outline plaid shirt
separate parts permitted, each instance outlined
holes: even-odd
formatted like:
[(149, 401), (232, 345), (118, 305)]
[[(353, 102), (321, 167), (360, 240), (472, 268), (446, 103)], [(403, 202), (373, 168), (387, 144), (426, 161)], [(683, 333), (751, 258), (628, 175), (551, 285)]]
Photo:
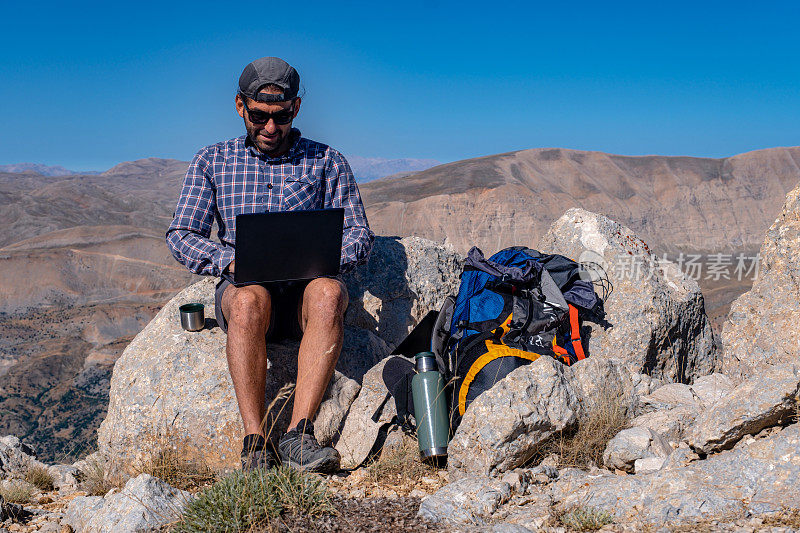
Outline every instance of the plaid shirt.
[[(236, 232), (235, 219), (238, 214), (343, 207), (345, 211), (340, 271), (345, 272), (366, 261), (372, 246), (374, 235), (369, 227), (355, 179), (345, 158), (337, 151), (323, 144), (301, 137), (298, 130), (292, 129), (293, 142), (289, 152), (273, 159), (258, 151), (246, 135), (205, 147), (195, 155), (187, 171), (172, 223), (166, 233), (166, 242), (174, 257), (194, 273), (218, 276), (233, 261)], [(217, 221), (219, 242), (210, 240), (213, 219)]]

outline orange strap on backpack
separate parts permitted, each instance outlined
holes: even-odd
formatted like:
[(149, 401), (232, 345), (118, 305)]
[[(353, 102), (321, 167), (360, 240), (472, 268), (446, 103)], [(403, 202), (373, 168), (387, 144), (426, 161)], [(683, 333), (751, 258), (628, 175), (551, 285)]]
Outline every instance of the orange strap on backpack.
[(576, 307), (571, 304), (568, 304), (571, 335), (571, 339), (574, 351), (577, 357), (577, 360), (581, 360), (585, 359), (585, 354), (581, 343), (578, 311)]

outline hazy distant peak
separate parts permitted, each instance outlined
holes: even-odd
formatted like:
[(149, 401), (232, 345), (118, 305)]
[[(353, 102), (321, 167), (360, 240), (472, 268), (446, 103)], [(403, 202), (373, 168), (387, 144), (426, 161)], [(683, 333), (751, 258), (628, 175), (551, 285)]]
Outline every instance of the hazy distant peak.
[(62, 166), (52, 166), (36, 163), (19, 163), (17, 164), (0, 165), (0, 172), (9, 173), (24, 173), (28, 172), (35, 173), (46, 176), (64, 176), (78, 173), (67, 169)]
[(431, 159), (415, 159), (409, 158), (391, 159), (376, 157), (366, 157), (350, 155), (347, 159), (358, 182), (364, 182), (383, 177), (401, 173), (410, 173), (425, 170), (441, 164), (439, 161)]
[(165, 159), (153, 157), (120, 163), (101, 174), (108, 175), (154, 174), (163, 175), (168, 173), (185, 172), (189, 164), (188, 162), (172, 159)]

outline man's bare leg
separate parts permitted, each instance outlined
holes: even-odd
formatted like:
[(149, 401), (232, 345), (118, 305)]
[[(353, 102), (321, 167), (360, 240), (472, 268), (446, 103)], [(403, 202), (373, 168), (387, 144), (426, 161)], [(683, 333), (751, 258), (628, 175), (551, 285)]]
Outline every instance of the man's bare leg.
[(265, 401), (267, 362), (265, 337), (271, 314), (271, 299), (269, 291), (262, 286), (254, 285), (238, 287), (229, 284), (222, 296), (222, 309), (228, 324), (226, 352), (229, 370), (233, 383), (240, 413), (243, 421), (245, 434), (259, 434), (264, 436), (263, 420), (265, 415)]
[(299, 350), (297, 380), (292, 418), (289, 427), (294, 428), (303, 419), (313, 420), (331, 379), (342, 348), (344, 313), (348, 304), (348, 295), (346, 287), (340, 280), (328, 278), (318, 278), (311, 281), (305, 288), (300, 313), (300, 323), (304, 333)]

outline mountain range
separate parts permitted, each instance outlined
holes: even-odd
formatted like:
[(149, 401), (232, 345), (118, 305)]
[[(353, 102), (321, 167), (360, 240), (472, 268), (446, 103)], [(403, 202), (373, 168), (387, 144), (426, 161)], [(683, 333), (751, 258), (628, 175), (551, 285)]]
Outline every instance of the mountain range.
[[(406, 174), (427, 169), (440, 164), (440, 162), (432, 159), (414, 159), (410, 158), (392, 159), (373, 157), (365, 157), (352, 155), (347, 157), (357, 181), (364, 182), (388, 176), (402, 173)], [(121, 170), (115, 167), (105, 172), (84, 172), (73, 171), (61, 166), (51, 166), (35, 163), (19, 163), (17, 164), (0, 165), (0, 173), (32, 173), (47, 176), (64, 176), (80, 174), (89, 175), (107, 173)], [(127, 166), (129, 170), (135, 162), (121, 163), (123, 169)], [(152, 163), (155, 159), (151, 158), (143, 160)], [(167, 159), (161, 161), (177, 161)], [(187, 163), (181, 163), (185, 167)], [(147, 172), (148, 168), (142, 168)]]
[(360, 188), (372, 227), (379, 234), (416, 235), (440, 241), (446, 240), (462, 252), (476, 244), (489, 253), (514, 244), (533, 245), (554, 220), (568, 208), (579, 207), (602, 214), (627, 225), (659, 252), (694, 251), (709, 253), (759, 249), (764, 232), (775, 219), (785, 196), (800, 181), (800, 147), (759, 150), (721, 159), (659, 156), (627, 156), (563, 149), (532, 149), (471, 159), (442, 165), (404, 177), (379, 180), (364, 184)]
[(402, 173), (407, 174), (428, 169), (442, 163), (432, 159), (389, 159), (373, 157), (365, 157), (350, 155), (347, 159), (358, 182), (365, 182)]
[(20, 163), (14, 164), (0, 165), (0, 173), (33, 173), (48, 176), (64, 176), (74, 174), (78, 173), (77, 172), (67, 169), (62, 166), (52, 166), (36, 163)]

